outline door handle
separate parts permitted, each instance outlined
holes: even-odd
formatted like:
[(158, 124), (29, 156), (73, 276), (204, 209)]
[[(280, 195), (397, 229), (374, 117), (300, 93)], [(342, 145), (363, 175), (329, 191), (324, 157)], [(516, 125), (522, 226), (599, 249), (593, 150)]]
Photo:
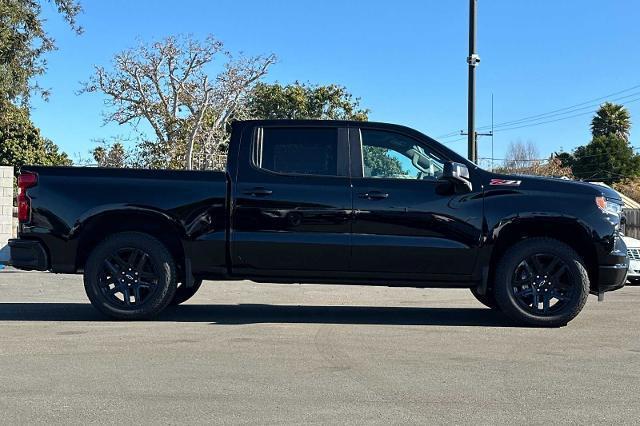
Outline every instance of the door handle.
[(389, 195), (390, 194), (379, 191), (369, 191), (371, 192), (363, 193), (359, 194), (360, 199), (361, 198), (373, 200), (378, 200), (385, 199), (389, 197)]
[(272, 195), (273, 191), (262, 187), (257, 187), (250, 190), (244, 191), (243, 194), (252, 196), (257, 197)]

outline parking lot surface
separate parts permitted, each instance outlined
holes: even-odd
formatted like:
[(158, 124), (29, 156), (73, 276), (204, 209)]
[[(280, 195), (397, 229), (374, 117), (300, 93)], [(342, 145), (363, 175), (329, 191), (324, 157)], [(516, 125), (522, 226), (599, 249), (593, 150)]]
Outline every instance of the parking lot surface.
[(198, 294), (183, 306), (172, 308), (156, 320), (143, 322), (113, 322), (99, 315), (86, 301), (80, 276), (0, 271), (0, 411), (2, 423), (252, 423), (256, 424), (345, 423), (563, 423), (636, 423), (640, 417), (640, 287), (628, 287), (608, 295), (602, 304), (592, 296), (581, 315), (566, 327), (555, 329), (522, 328), (479, 304), (466, 290), (424, 289), (321, 285), (282, 285), (245, 282), (206, 282)]

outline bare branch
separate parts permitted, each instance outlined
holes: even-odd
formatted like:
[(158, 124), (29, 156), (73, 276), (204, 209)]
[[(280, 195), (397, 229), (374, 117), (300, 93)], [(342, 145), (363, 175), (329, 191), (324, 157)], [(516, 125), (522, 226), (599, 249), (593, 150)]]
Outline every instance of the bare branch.
[(186, 168), (189, 170), (193, 169), (192, 168), (193, 149), (196, 137), (200, 128), (203, 118), (208, 106), (210, 96), (212, 89), (208, 87), (208, 77), (205, 76), (203, 83), (203, 89), (205, 92), (205, 96), (198, 115), (197, 120), (193, 128), (188, 141), (187, 160)]
[[(208, 149), (215, 145), (213, 138), (225, 138), (225, 127), (234, 115), (245, 103), (248, 94), (257, 81), (264, 76), (275, 61), (275, 55), (234, 58), (224, 50), (221, 42), (210, 36), (202, 42), (188, 38), (169, 37), (161, 41), (121, 52), (114, 57), (112, 70), (108, 71), (103, 67), (96, 67), (93, 77), (83, 85), (81, 92), (100, 92), (106, 95), (105, 105), (110, 110), (104, 121), (133, 125), (140, 134), (142, 155), (153, 157), (152, 163), (191, 168), (193, 164), (193, 154), (196, 149)], [(221, 72), (214, 78), (208, 78), (205, 68), (219, 57), (225, 58)], [(137, 123), (147, 123), (155, 135), (156, 141), (150, 140), (144, 135), (144, 127), (138, 130)]]
[(156, 116), (151, 113), (151, 106), (149, 102), (145, 93), (145, 89), (142, 84), (142, 82), (137, 69), (135, 69), (133, 73), (136, 82), (138, 87), (138, 91), (141, 97), (141, 101), (139, 105), (145, 118), (149, 121), (150, 124), (153, 128), (157, 136), (160, 141), (166, 141), (165, 134), (164, 135), (159, 125), (156, 121)]

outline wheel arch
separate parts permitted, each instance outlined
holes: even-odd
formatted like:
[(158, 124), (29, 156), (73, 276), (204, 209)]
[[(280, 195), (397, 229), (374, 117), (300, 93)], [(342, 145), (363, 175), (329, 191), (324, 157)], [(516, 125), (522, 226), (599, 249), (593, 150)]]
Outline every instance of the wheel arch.
[(121, 232), (141, 232), (152, 236), (164, 244), (174, 258), (178, 269), (183, 270), (185, 255), (182, 240), (185, 234), (182, 228), (171, 218), (164, 213), (151, 210), (122, 208), (120, 209), (104, 211), (88, 217), (83, 220), (81, 225), (77, 227), (76, 236), (78, 242), (76, 254), (76, 268), (79, 270), (83, 268), (92, 250), (108, 236)]
[(493, 246), (489, 266), (489, 284), (493, 281), (498, 262), (508, 248), (518, 242), (530, 237), (547, 237), (563, 242), (576, 251), (581, 257), (589, 275), (589, 279), (592, 284), (596, 282), (598, 273), (597, 253), (586, 226), (576, 219), (562, 218), (529, 218), (510, 221), (496, 228), (493, 233)]

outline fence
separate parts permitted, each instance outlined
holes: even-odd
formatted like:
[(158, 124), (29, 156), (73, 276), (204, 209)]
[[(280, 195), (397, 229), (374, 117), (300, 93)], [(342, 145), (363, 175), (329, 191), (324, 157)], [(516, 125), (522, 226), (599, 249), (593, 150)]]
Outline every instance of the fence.
[(640, 209), (624, 209), (624, 215), (626, 219), (626, 223), (623, 230), (625, 236), (628, 236), (633, 238), (640, 239)]
[(225, 170), (226, 166), (227, 156), (226, 154), (218, 153), (196, 153), (193, 157), (193, 168), (196, 170)]

